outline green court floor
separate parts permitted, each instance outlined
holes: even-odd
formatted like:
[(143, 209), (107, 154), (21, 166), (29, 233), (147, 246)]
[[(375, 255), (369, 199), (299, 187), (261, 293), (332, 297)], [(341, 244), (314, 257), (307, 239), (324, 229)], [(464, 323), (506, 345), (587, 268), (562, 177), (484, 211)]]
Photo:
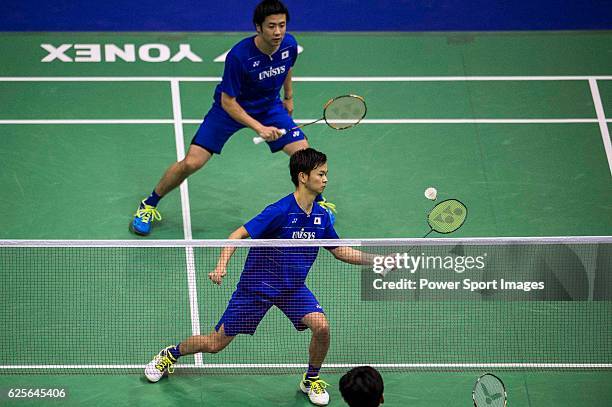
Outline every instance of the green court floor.
[[(340, 133), (318, 124), (307, 128), (310, 144), (328, 155), (330, 173), (326, 196), (338, 206), (337, 231), (342, 238), (421, 237), (428, 229), (424, 216), (431, 205), (423, 196), (424, 188), (434, 185), (442, 198), (460, 198), (470, 209), (470, 218), (454, 237), (612, 235), (612, 151), (605, 152), (611, 137), (601, 129), (612, 124), (612, 61), (609, 56), (612, 34), (608, 32), (540, 33), (296, 34), (304, 49), (295, 68), (296, 120), (317, 119), (324, 101), (339, 94), (354, 93), (364, 96), (368, 104), (368, 120), (356, 128)], [(187, 146), (208, 108), (224, 64), (212, 61), (246, 34), (122, 34), (99, 33), (5, 34), (0, 35), (0, 239), (137, 239), (126, 228), (139, 201), (150, 192), (167, 166), (177, 159), (177, 137)], [(104, 290), (116, 283), (95, 267), (83, 267), (83, 275), (46, 287), (45, 261), (16, 277), (4, 273), (0, 281), (9, 281), (19, 287), (45, 287), (55, 294), (34, 309), (21, 310), (11, 298), (10, 283), (2, 287), (4, 329), (0, 341), (5, 344), (28, 343), (17, 359), (32, 364), (53, 362), (44, 349), (78, 347), (73, 359), (56, 364), (78, 364), (82, 346), (95, 348), (97, 330), (121, 319), (121, 337), (106, 334), (108, 343), (117, 343), (120, 363), (143, 363), (167, 341), (190, 334), (189, 324), (173, 323), (173, 312), (189, 313), (187, 289), (171, 293), (160, 308), (153, 300), (145, 314), (134, 312), (133, 299), (147, 300), (141, 289), (159, 282), (160, 275), (146, 274), (156, 263), (144, 257), (138, 274), (122, 276), (124, 290), (110, 310), (62, 300), (71, 289), (91, 290), (91, 305)], [(199, 172), (188, 180), (191, 229), (183, 230), (183, 202), (177, 190), (164, 198), (159, 208), (165, 219), (155, 227), (150, 239), (222, 239), (268, 204), (291, 192), (287, 157), (251, 143), (252, 131), (242, 130)], [(308, 405), (297, 391), (297, 375), (249, 375), (181, 374), (152, 386), (137, 374), (89, 376), (53, 371), (48, 375), (12, 375), (0, 369), (0, 390), (16, 387), (66, 387), (69, 397), (61, 405)], [(510, 406), (601, 406), (612, 396), (610, 372), (502, 372), (508, 388)], [(386, 372), (386, 406), (469, 406), (471, 387), (479, 372)], [(103, 62), (70, 62), (40, 62), (47, 54), (40, 44), (136, 44), (165, 44), (174, 54), (185, 43), (203, 62)], [(60, 322), (43, 323), (52, 314), (69, 313), (88, 333), (64, 332)], [(185, 281), (184, 258), (177, 258), (161, 281)], [(209, 308), (204, 299), (199, 303), (203, 328), (208, 330), (222, 301)], [(342, 405), (337, 388), (339, 374), (329, 374), (333, 405)], [(147, 338), (140, 338), (140, 328), (155, 330), (160, 322), (168, 327)], [(36, 401), (8, 400), (0, 395), (1, 405), (38, 405)], [(114, 364), (112, 355), (98, 355), (93, 348), (87, 357)], [(453, 353), (440, 342), (431, 357)], [(361, 350), (347, 348), (334, 351), (358, 357)], [(199, 285), (206, 282), (207, 269), (197, 269)], [(73, 344), (62, 340), (62, 333), (75, 339)], [(173, 110), (180, 103), (181, 122)], [(199, 287), (202, 299), (209, 288)], [(173, 80), (180, 92), (172, 94)], [(410, 346), (408, 333), (403, 355)], [(73, 48), (65, 53), (75, 60)]]

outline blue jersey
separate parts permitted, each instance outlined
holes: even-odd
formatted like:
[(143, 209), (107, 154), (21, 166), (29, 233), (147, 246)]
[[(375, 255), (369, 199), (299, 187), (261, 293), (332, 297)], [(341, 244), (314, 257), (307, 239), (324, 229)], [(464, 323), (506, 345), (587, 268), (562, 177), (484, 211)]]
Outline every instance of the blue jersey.
[(267, 111), (273, 104), (280, 104), (279, 92), (291, 68), (295, 63), (298, 55), (297, 42), (293, 36), (287, 33), (276, 52), (270, 56), (260, 51), (255, 44), (255, 36), (244, 39), (234, 46), (227, 55), (222, 81), (216, 88), (214, 98), (214, 104), (221, 106), (221, 92), (235, 98), (242, 108), (249, 114), (255, 114)]
[[(303, 286), (308, 273), (318, 254), (318, 247), (253, 247), (249, 251), (238, 287), (244, 289), (273, 297), (280, 295), (289, 290), (295, 290)], [(306, 214), (298, 205), (293, 193), (268, 206), (258, 215), (244, 225), (252, 239), (338, 239), (338, 235), (334, 229), (327, 211), (315, 202), (311, 214)]]

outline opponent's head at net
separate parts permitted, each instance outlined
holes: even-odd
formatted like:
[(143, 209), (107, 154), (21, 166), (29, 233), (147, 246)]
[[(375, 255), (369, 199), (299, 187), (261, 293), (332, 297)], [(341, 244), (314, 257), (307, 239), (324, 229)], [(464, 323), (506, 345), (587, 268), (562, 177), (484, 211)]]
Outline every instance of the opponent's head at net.
[(377, 407), (384, 402), (384, 385), (382, 377), (377, 370), (369, 366), (360, 366), (352, 369), (341, 378), (339, 384), (340, 391), (344, 399), (349, 406), (358, 406)]

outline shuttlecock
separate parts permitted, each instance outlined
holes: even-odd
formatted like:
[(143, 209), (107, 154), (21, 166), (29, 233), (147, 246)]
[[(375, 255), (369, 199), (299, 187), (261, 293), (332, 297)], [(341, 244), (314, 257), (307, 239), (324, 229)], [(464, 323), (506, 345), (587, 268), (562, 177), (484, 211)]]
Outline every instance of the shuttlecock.
[(424, 192), (425, 197), (428, 199), (433, 200), (431, 201), (436, 200), (437, 195), (437, 191), (436, 188), (432, 187), (428, 187)]

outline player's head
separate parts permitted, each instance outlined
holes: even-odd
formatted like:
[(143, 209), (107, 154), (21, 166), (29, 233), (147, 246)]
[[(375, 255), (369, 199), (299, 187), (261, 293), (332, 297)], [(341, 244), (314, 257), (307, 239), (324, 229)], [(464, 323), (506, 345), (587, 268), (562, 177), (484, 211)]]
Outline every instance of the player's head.
[(289, 21), (289, 12), (285, 5), (280, 0), (262, 0), (256, 7), (254, 11), (253, 20), (257, 33), (269, 46), (274, 47), (278, 46), (284, 37), (286, 30), (286, 26)]
[(292, 181), (297, 188), (303, 187), (317, 193), (322, 193), (327, 183), (327, 158), (325, 154), (311, 148), (307, 148), (296, 152), (291, 156), (289, 166)]
[(374, 407), (378, 406), (384, 402), (383, 394), (384, 386), (382, 377), (377, 370), (369, 366), (361, 366), (352, 369), (343, 376), (340, 380), (339, 385), (342, 396), (348, 405), (352, 407)]

